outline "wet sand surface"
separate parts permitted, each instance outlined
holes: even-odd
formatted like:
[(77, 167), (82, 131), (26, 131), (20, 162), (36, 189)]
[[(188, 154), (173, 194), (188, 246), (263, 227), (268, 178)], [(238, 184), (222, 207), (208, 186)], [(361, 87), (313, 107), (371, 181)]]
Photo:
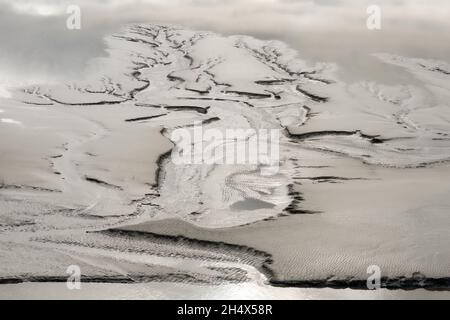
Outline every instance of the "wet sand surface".
[[(57, 85), (41, 85), (17, 89), (13, 98), (0, 100), (0, 150), (0, 283), (66, 281), (66, 267), (73, 264), (80, 266), (86, 281), (121, 283), (97, 286), (120, 286), (126, 295), (138, 283), (176, 283), (160, 289), (171, 296), (171, 287), (183, 283), (188, 288), (200, 285), (227, 288), (258, 285), (264, 294), (288, 292), (274, 286), (365, 288), (368, 266), (377, 265), (382, 270), (383, 286), (391, 288), (450, 289), (449, 215), (450, 107), (449, 66), (446, 62), (381, 54), (372, 57), (387, 68), (400, 69), (412, 79), (405, 83), (380, 83), (372, 80), (347, 83), (339, 77), (335, 64), (306, 62), (299, 54), (280, 41), (264, 41), (245, 36), (222, 36), (214, 33), (161, 25), (130, 25), (118, 34), (107, 38), (110, 56), (93, 61), (96, 66), (82, 81)], [(208, 164), (174, 164), (168, 152), (183, 152), (185, 147), (170, 139), (173, 131), (182, 127), (192, 133), (194, 122), (202, 122), (205, 128), (271, 129), (280, 131), (280, 157), (275, 175), (261, 174), (270, 164), (214, 165)], [(352, 291), (293, 289), (293, 294), (329, 297)], [(36, 284), (7, 284), (8, 288), (33, 288)], [(398, 295), (383, 290), (387, 297), (403, 296), (403, 290)], [(410, 297), (416, 297), (425, 291), (414, 291)], [(231, 142), (221, 139), (220, 146)]]
[(71, 299), (97, 300), (110, 299), (119, 300), (126, 299), (137, 300), (144, 299), (197, 300), (208, 299), (231, 300), (312, 300), (354, 300), (383, 299), (394, 300), (401, 299), (414, 300), (418, 299), (423, 300), (446, 300), (450, 298), (448, 291), (427, 291), (423, 289), (419, 289), (412, 291), (382, 289), (374, 291), (349, 289), (313, 288), (280, 288), (260, 285), (251, 283), (235, 284), (228, 284), (216, 286), (197, 286), (188, 284), (166, 283), (130, 284), (96, 284), (86, 283), (82, 284), (81, 290), (68, 290), (65, 283), (34, 283), (1, 285), (5, 289), (0, 291), (0, 299), (25, 299), (29, 300), (46, 299), (56, 299), (60, 300)]

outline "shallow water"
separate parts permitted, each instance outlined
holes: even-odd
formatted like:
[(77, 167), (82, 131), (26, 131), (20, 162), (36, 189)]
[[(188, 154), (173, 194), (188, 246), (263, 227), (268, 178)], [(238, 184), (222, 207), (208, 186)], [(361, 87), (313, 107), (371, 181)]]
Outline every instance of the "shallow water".
[(381, 289), (372, 291), (366, 290), (319, 288), (283, 288), (251, 283), (234, 284), (217, 286), (209, 286), (173, 283), (166, 283), (129, 284), (104, 284), (82, 283), (80, 290), (68, 290), (65, 283), (31, 283), (0, 285), (0, 299), (93, 299), (163, 299), (186, 300), (209, 299), (234, 300), (274, 299), (281, 300), (299, 299), (303, 300), (322, 299), (336, 299), (340, 300), (355, 299), (388, 299), (392, 300), (401, 299), (450, 299), (450, 292), (440, 291), (428, 291), (420, 289), (411, 291), (399, 290), (389, 290)]
[[(256, 5), (250, 0), (235, 2), (216, 1), (212, 4), (199, 3), (192, 5), (173, 0), (164, 5), (130, 1), (122, 5), (115, 3), (93, 4), (75, 0), (70, 3), (80, 3), (83, 22), (81, 30), (69, 31), (65, 28), (65, 6), (53, 4), (55, 15), (44, 14), (52, 5), (45, 3), (46, 11), (39, 7), (40, 1), (35, 1), (27, 7), (15, 5), (13, 1), (0, 4), (0, 38), (2, 49), (0, 56), (0, 92), (5, 92), (5, 87), (33, 83), (66, 81), (81, 77), (91, 58), (107, 55), (103, 36), (119, 31), (123, 24), (133, 22), (170, 23), (227, 34), (244, 34), (263, 39), (274, 39), (284, 41), (299, 52), (300, 57), (312, 61), (336, 62), (340, 67), (339, 75), (346, 81), (372, 80), (388, 84), (397, 83), (412, 83), (410, 76), (399, 68), (388, 66), (371, 57), (372, 53), (387, 52), (406, 56), (439, 59), (450, 61), (450, 42), (446, 33), (450, 29), (449, 2), (444, 0), (430, 5), (422, 1), (393, 2), (385, 0), (377, 1), (382, 10), (381, 30), (368, 30), (366, 26), (367, 7), (372, 1), (355, 1), (346, 0), (335, 3), (320, 1), (299, 2), (275, 1)], [(12, 32), (16, 37), (9, 37)]]

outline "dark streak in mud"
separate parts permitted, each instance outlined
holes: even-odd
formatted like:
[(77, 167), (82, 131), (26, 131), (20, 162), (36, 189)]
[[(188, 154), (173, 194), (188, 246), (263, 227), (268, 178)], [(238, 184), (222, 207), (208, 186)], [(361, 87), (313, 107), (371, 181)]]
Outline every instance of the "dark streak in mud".
[(434, 71), (436, 71), (442, 73), (446, 75), (450, 75), (450, 71), (448, 71), (438, 67), (435, 68), (431, 70)]
[(427, 66), (421, 63), (418, 64), (418, 65), (425, 69), (429, 70), (429, 71), (442, 73), (446, 75), (450, 75), (450, 71), (445, 70), (439, 67), (431, 68), (430, 68)]
[(160, 105), (151, 104), (143, 103), (136, 103), (135, 106), (140, 107), (156, 108), (162, 108), (162, 106)]
[(256, 84), (261, 85), (282, 85), (286, 83), (289, 83), (297, 81), (297, 79), (271, 79), (267, 80), (259, 80), (255, 81)]
[(325, 97), (322, 97), (315, 94), (309, 92), (303, 89), (298, 85), (296, 87), (297, 92), (298, 91), (312, 100), (316, 102), (318, 102), (323, 103), (328, 102), (329, 98)]
[(1, 183), (0, 186), (0, 190), (4, 189), (5, 190), (28, 190), (45, 192), (58, 193), (62, 192), (62, 191), (54, 189), (50, 189), (42, 187), (31, 186), (25, 185), (17, 185), (5, 184)]
[[(391, 278), (383, 277), (381, 279), (381, 288), (392, 290), (406, 290), (425, 289), (430, 291), (449, 290), (450, 288), (450, 277), (434, 278), (428, 278), (417, 271), (410, 277), (395, 277)], [(306, 280), (296, 280), (288, 281), (270, 280), (270, 284), (274, 286), (281, 287), (315, 288), (325, 288), (344, 289), (348, 288), (352, 289), (367, 290), (367, 279), (361, 279), (350, 278), (346, 279), (334, 279), (331, 275), (328, 279)]]
[(213, 85), (220, 86), (231, 87), (233, 86), (227, 83), (222, 83), (218, 82), (215, 78), (216, 76), (211, 72), (207, 70), (204, 70), (204, 73), (208, 75), (209, 77), (210, 75), (211, 81), (215, 84)]
[(137, 95), (136, 94), (146, 89), (150, 86), (150, 80), (140, 79), (141, 72), (137, 71), (136, 71), (132, 73), (132, 76), (139, 81), (145, 83), (143, 86), (136, 88), (129, 92), (129, 95), (130, 99), (135, 99), (133, 98)]
[(112, 37), (125, 40), (131, 42), (140, 43), (148, 45), (152, 47), (158, 47), (158, 44), (153, 42), (147, 41), (146, 40), (129, 37), (116, 35), (113, 35)]
[[(205, 125), (218, 121), (222, 120), (218, 117), (212, 117), (201, 121), (200, 124), (201, 125)], [(186, 128), (193, 127), (197, 124), (189, 124), (185, 125), (178, 126), (175, 128)]]
[(235, 99), (219, 98), (201, 97), (181, 97), (177, 99), (183, 100), (181, 99), (190, 100), (197, 100), (216, 101), (222, 101), (226, 102), (226, 101), (245, 104), (250, 107), (254, 107), (254, 105), (246, 101), (243, 101)]
[(295, 134), (291, 133), (288, 129), (288, 132), (287, 132), (290, 137), (302, 140), (316, 137), (329, 136), (350, 136), (359, 134), (362, 138), (368, 139), (371, 143), (375, 144), (379, 144), (389, 140), (391, 139), (383, 139), (378, 137), (380, 136), (373, 136), (361, 133), (362, 132), (358, 130), (354, 131), (334, 131), (328, 130), (322, 131), (308, 132), (299, 134)]
[(304, 199), (301, 193), (295, 190), (293, 184), (290, 184), (286, 187), (288, 187), (288, 194), (292, 199), (290, 203), (283, 211), (289, 214), (316, 214), (321, 212), (302, 209), (299, 207), (301, 203)]
[(106, 187), (119, 190), (124, 190), (119, 186), (117, 186), (106, 182), (93, 177), (85, 176), (85, 180), (89, 182), (90, 182)]
[(162, 107), (163, 106), (158, 104), (144, 103), (136, 103), (135, 106), (137, 107), (148, 108), (152, 108), (161, 109)]
[(306, 166), (299, 165), (301, 166), (297, 166), (297, 168), (313, 168), (320, 169), (325, 168), (329, 168), (332, 166), (320, 165), (316, 165), (318, 166), (312, 165), (304, 165)]
[(362, 180), (369, 180), (366, 178), (350, 178), (346, 177), (328, 176), (319, 176), (315, 177), (294, 177), (294, 179), (299, 180), (309, 180), (322, 182), (335, 181), (343, 181)]
[(172, 72), (166, 76), (170, 81), (178, 82), (183, 83), (186, 81), (182, 78), (177, 76), (172, 75), (173, 72)]
[(189, 106), (186, 106), (180, 105), (182, 106), (167, 106), (163, 107), (167, 110), (182, 111), (195, 111), (202, 114), (206, 114), (208, 112), (209, 106), (207, 107)]
[(320, 82), (326, 84), (331, 84), (335, 83), (335, 81), (321, 78), (311, 76), (312, 73), (305, 73), (303, 76), (308, 79), (314, 81)]
[(233, 90), (227, 90), (226, 93), (230, 93), (239, 95), (240, 96), (244, 96), (249, 98), (250, 99), (264, 99), (271, 98), (272, 96), (271, 94), (267, 94), (250, 92), (241, 91)]
[(148, 120), (161, 117), (167, 115), (167, 113), (163, 113), (165, 114), (161, 114), (152, 116), (147, 116), (135, 118), (127, 119), (126, 118), (125, 122), (136, 122), (141, 121)]
[(55, 104), (51, 103), (40, 103), (25, 101), (20, 101), (23, 103), (29, 105), (44, 106), (51, 106)]
[(212, 87), (209, 87), (205, 90), (196, 89), (185, 87), (185, 90), (198, 93), (199, 94), (208, 94), (210, 92), (211, 88)]
[(158, 188), (162, 185), (164, 178), (164, 164), (170, 157), (172, 152), (172, 148), (171, 150), (159, 156), (159, 157), (156, 163), (157, 163), (157, 167), (155, 177), (156, 175), (156, 182), (153, 186), (153, 187)]

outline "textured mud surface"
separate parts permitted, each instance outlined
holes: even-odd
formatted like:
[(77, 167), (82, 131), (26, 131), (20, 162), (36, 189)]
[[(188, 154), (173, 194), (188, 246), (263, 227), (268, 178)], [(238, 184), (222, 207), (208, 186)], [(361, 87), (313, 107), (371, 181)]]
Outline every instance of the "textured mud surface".
[[(335, 76), (336, 65), (321, 63), (311, 64), (301, 60), (301, 55), (277, 41), (262, 41), (246, 36), (225, 36), (169, 26), (133, 25), (108, 38), (109, 56), (92, 62), (91, 71), (83, 81), (53, 86), (38, 86), (16, 90), (14, 99), (0, 100), (0, 282), (43, 281), (66, 281), (66, 267), (79, 264), (86, 280), (94, 282), (134, 282), (169, 281), (212, 284), (249, 281), (290, 286), (364, 287), (367, 266), (381, 266), (385, 286), (392, 288), (414, 288), (449, 289), (450, 265), (450, 207), (448, 178), (450, 174), (450, 66), (442, 62), (381, 54), (376, 57), (387, 64), (402, 67), (415, 78), (414, 84), (387, 85), (371, 82), (345, 83)], [(171, 150), (179, 151), (183, 148), (170, 138), (174, 129), (193, 130), (194, 123), (201, 123), (204, 128), (273, 129), (281, 131), (279, 171), (272, 175), (261, 175), (261, 166), (250, 164), (233, 165), (175, 164), (170, 157)], [(219, 145), (230, 143), (239, 148), (241, 141), (221, 140)]]

